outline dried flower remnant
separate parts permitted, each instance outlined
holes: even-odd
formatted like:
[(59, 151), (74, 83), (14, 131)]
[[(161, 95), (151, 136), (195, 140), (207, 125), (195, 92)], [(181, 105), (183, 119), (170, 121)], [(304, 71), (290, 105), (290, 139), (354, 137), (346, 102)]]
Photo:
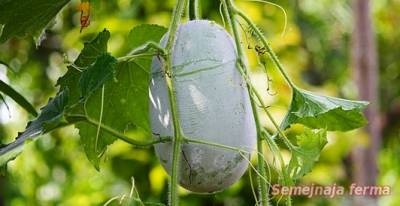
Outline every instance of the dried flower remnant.
[(90, 2), (88, 1), (83, 1), (85, 2), (81, 2), (79, 6), (79, 11), (81, 12), (80, 19), (80, 26), (81, 24), (80, 32), (82, 32), (82, 30), (90, 25)]

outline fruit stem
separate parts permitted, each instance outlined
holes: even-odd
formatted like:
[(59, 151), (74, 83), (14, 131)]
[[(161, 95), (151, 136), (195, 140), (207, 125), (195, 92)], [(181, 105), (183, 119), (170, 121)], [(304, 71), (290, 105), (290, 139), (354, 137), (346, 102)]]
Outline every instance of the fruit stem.
[[(235, 41), (236, 46), (239, 59), (238, 60), (239, 67), (244, 69), (244, 78), (247, 78), (248, 73), (247, 60), (244, 54), (240, 39), (240, 35), (238, 27), (235, 16), (235, 11), (232, 0), (221, 0), (227, 12), (227, 21), (229, 26), (232, 30)], [(257, 108), (254, 99), (250, 98), (253, 114), (255, 120), (257, 133), (257, 165), (258, 165), (257, 169), (259, 174), (265, 179), (266, 175), (264, 157), (263, 145), (262, 143), (261, 126), (259, 120), (259, 115), (258, 117)], [(269, 205), (268, 198), (268, 191), (267, 182), (264, 181), (263, 182), (259, 176), (257, 179), (259, 185), (260, 191), (260, 197), (262, 205), (265, 206)], [(252, 96), (253, 92), (253, 87), (246, 81), (248, 89), (249, 96)]]
[(169, 100), (172, 116), (173, 123), (174, 137), (172, 141), (173, 146), (172, 157), (172, 162), (171, 175), (169, 187), (169, 205), (174, 206), (178, 206), (179, 204), (178, 184), (179, 170), (179, 163), (181, 156), (181, 143), (183, 138), (176, 102), (175, 91), (172, 78), (173, 78), (172, 63), (172, 52), (174, 45), (176, 33), (183, 13), (186, 5), (186, 0), (177, 0), (176, 6), (173, 11), (172, 18), (169, 29), (169, 34), (165, 50), (166, 52), (165, 61), (166, 81), (166, 85), (168, 89)]
[(201, 19), (200, 10), (200, 4), (199, 0), (189, 0), (189, 19), (192, 20), (197, 19)]

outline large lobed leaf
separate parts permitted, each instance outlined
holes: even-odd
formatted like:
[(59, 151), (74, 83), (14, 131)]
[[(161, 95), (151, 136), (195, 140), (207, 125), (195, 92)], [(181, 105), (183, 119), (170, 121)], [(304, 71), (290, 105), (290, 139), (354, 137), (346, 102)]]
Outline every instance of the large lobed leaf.
[(299, 89), (294, 89), (293, 94), (292, 101), (287, 114), (281, 125), (283, 129), (289, 128), (291, 124), (299, 123), (311, 128), (318, 129), (325, 129), (329, 131), (346, 131), (361, 127), (367, 123), (365, 118), (362, 113), (362, 111), (368, 104), (368, 102), (362, 101), (354, 101), (338, 98), (320, 95), (307, 91)]
[[(70, 103), (72, 112), (81, 114), (90, 119), (112, 128), (117, 131), (123, 133), (128, 127), (136, 127), (149, 132), (148, 108), (148, 90), (149, 72), (151, 64), (151, 59), (149, 57), (122, 62), (115, 64), (115, 59), (106, 54), (107, 50), (106, 47), (108, 39), (104, 33), (100, 33), (98, 37), (93, 41), (87, 44), (75, 63), (84, 72), (80, 72), (75, 68), (70, 66), (67, 73), (58, 82), (61, 88), (70, 88), (75, 93), (74, 102)], [(109, 144), (113, 143), (117, 138), (101, 130), (98, 136), (98, 127), (92, 125), (87, 122), (81, 122), (75, 125), (78, 128), (82, 143), (88, 158), (97, 169), (99, 168), (100, 159)], [(142, 25), (135, 28), (130, 32), (129, 39), (130, 45), (141, 45), (149, 41), (154, 41), (158, 42), (166, 31), (165, 28), (153, 25)], [(102, 89), (104, 85), (104, 96), (102, 96)], [(101, 109), (101, 102), (105, 103)], [(100, 114), (102, 110), (102, 117), (100, 120)], [(88, 48), (94, 48), (90, 52)]]
[[(111, 34), (105, 30), (98, 34), (96, 38), (86, 43), (81, 53), (72, 65), (68, 66), (68, 70), (65, 75), (58, 80), (57, 84), (60, 88), (59, 95), (44, 108), (38, 119), (32, 122), (16, 141), (0, 149), (0, 163), (5, 163), (20, 153), (22, 145), (26, 140), (55, 128), (71, 123), (76, 123), (86, 155), (96, 168), (99, 169), (100, 158), (108, 145), (115, 141), (115, 137), (102, 131), (97, 135), (98, 127), (81, 120), (88, 119), (99, 122), (121, 133), (130, 127), (140, 128), (144, 131), (149, 132), (148, 107), (148, 86), (151, 57), (145, 57), (117, 63), (116, 59), (107, 53), (107, 44)], [(163, 27), (152, 25), (143, 25), (132, 30), (129, 36), (130, 45), (141, 45), (149, 41), (158, 42), (166, 31)], [(71, 119), (71, 116), (80, 116), (85, 118)], [(103, 109), (102, 118), (98, 117)], [(102, 97), (102, 87), (105, 91)], [(102, 99), (104, 104), (101, 109)]]
[(0, 44), (12, 37), (22, 37), (28, 35), (32, 36), (35, 38), (39, 37), (45, 27), (48, 26), (49, 22), (52, 21), (57, 14), (70, 0), (0, 0), (0, 29), (3, 24), (2, 32), (0, 32)]

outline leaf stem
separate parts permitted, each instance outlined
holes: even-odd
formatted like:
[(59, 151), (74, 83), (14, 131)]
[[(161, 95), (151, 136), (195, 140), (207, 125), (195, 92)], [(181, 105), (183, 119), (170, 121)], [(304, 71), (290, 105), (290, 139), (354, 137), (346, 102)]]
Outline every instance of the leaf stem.
[(75, 123), (79, 121), (84, 121), (96, 127), (100, 127), (102, 130), (110, 134), (127, 143), (137, 147), (146, 148), (158, 143), (162, 143), (166, 142), (171, 141), (171, 137), (160, 137), (159, 139), (147, 142), (146, 142), (135, 140), (104, 124), (99, 123), (98, 121), (91, 118), (87, 116), (78, 114), (68, 114), (67, 116), (66, 114), (66, 118), (69, 122), (72, 120), (76, 120), (72, 123)]
[(102, 86), (101, 95), (101, 102), (99, 118), (99, 124), (97, 128), (96, 134), (95, 147), (95, 153), (97, 153), (98, 141), (100, 133), (100, 128), (101, 130), (100, 126), (102, 122), (103, 117), (104, 103), (104, 99), (105, 85)]
[(143, 57), (151, 57), (157, 55), (157, 53), (142, 53), (140, 54), (128, 54), (128, 55), (117, 58), (118, 62), (129, 61), (129, 60)]
[[(238, 68), (244, 68), (244, 72), (242, 75), (246, 79), (248, 75), (247, 70), (247, 62), (242, 46), (241, 47), (240, 35), (238, 27), (235, 16), (235, 11), (232, 0), (220, 0), (222, 1), (226, 11), (227, 19), (228, 24), (232, 30), (237, 50), (238, 56)], [(257, 109), (255, 102), (253, 98), (250, 99), (257, 132), (257, 161), (258, 165), (257, 169), (259, 174), (265, 179), (266, 174), (265, 167), (265, 163), (263, 160), (264, 157), (261, 131), (261, 127), (258, 116)], [(267, 181), (263, 182), (259, 176), (257, 179), (259, 184), (260, 192), (261, 205), (265, 206), (269, 205), (268, 198), (268, 190)], [(252, 96), (253, 90), (253, 86), (246, 81), (248, 89), (249, 96)]]
[[(264, 136), (269, 146), (270, 150), (274, 155), (278, 157), (278, 159), (281, 169), (281, 174), (279, 174), (283, 176), (284, 185), (287, 186), (289, 185), (288, 179), (290, 180), (291, 178), (287, 172), (287, 169), (284, 162), (282, 154), (280, 152), (279, 148), (275, 142), (274, 141), (272, 137), (267, 130), (263, 130), (262, 133)], [(287, 206), (291, 206), (292, 205), (291, 196), (287, 196), (287, 200), (286, 203)]]
[[(225, 0), (221, 0), (221, 4), (223, 9), (223, 16), (226, 20), (227, 22), (228, 20), (228, 25), (226, 26), (230, 27), (228, 29), (230, 33), (233, 33), (232, 29), (232, 25), (230, 24), (229, 23), (230, 19), (227, 5), (226, 4)], [(225, 25), (225, 19), (224, 21), (224, 27)]]
[(235, 147), (230, 146), (217, 143), (211, 142), (195, 139), (194, 139), (187, 137), (183, 137), (183, 141), (197, 144), (201, 144), (205, 145), (212, 146), (228, 150), (230, 150), (243, 153), (251, 153), (242, 149)]
[[(172, 206), (178, 206), (179, 204), (178, 184), (179, 170), (179, 164), (181, 153), (181, 142), (183, 137), (182, 134), (178, 112), (176, 102), (175, 91), (172, 78), (170, 78), (174, 75), (165, 75), (166, 81), (166, 85), (168, 89), (169, 101), (172, 115), (174, 135), (173, 141), (172, 162), (171, 175), (169, 187), (169, 204)], [(171, 23), (169, 29), (169, 34), (165, 50), (166, 51), (165, 62), (165, 68), (166, 74), (173, 74), (172, 69), (172, 52), (174, 45), (176, 32), (186, 5), (186, 0), (177, 0), (176, 6), (173, 11)]]
[(190, 0), (192, 1), (194, 17), (196, 20), (201, 19), (200, 12), (199, 0)]
[(141, 54), (150, 50), (151, 49), (153, 49), (159, 52), (163, 55), (166, 55), (167, 52), (166, 51), (161, 45), (152, 41), (150, 41), (144, 44), (144, 45), (137, 48), (131, 51), (128, 55), (132, 55)]

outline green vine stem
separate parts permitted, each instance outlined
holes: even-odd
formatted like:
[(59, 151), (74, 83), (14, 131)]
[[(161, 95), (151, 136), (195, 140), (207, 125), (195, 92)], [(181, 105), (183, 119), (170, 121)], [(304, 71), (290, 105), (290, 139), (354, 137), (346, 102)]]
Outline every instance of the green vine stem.
[(149, 57), (153, 57), (157, 55), (159, 53), (142, 53), (140, 54), (128, 55), (120, 57), (117, 58), (118, 62), (130, 61), (131, 60), (140, 58)]
[(150, 50), (151, 49), (153, 49), (161, 53), (161, 55), (166, 55), (166, 51), (162, 46), (157, 43), (150, 41), (148, 42), (142, 46), (135, 49), (128, 54), (129, 55), (134, 55), (141, 54)]
[[(280, 176), (282, 176), (285, 185), (288, 186), (289, 184), (287, 180), (290, 179), (289, 175), (287, 172), (284, 160), (282, 154), (281, 154), (278, 146), (274, 141), (271, 135), (265, 130), (263, 130), (262, 133), (265, 139), (269, 146), (270, 150), (273, 154), (273, 155), (278, 157), (278, 160), (281, 168), (281, 172)], [(287, 196), (286, 203), (287, 206), (291, 206), (292, 205), (291, 196)]]
[(169, 29), (169, 34), (165, 50), (166, 51), (165, 64), (165, 68), (166, 74), (172, 74), (171, 77), (169, 75), (165, 75), (166, 81), (166, 85), (168, 89), (169, 100), (172, 116), (174, 133), (174, 137), (172, 142), (173, 146), (172, 157), (172, 162), (171, 175), (169, 187), (169, 205), (175, 206), (179, 205), (178, 183), (179, 173), (179, 164), (181, 153), (181, 148), (182, 134), (178, 112), (176, 102), (175, 91), (172, 78), (173, 74), (172, 69), (172, 52), (175, 40), (175, 35), (177, 30), (183, 13), (186, 5), (186, 0), (177, 0), (176, 6), (173, 12), (171, 23)]
[(232, 29), (232, 25), (230, 22), (229, 24), (230, 20), (230, 16), (228, 10), (228, 8), (226, 4), (225, 0), (221, 0), (221, 4), (223, 9), (223, 14), (224, 20), (225, 18), (227, 22), (228, 20), (228, 23), (227, 26), (230, 33), (233, 33)]
[(191, 20), (196, 19), (201, 19), (200, 10), (200, 4), (199, 0), (189, 0), (189, 11), (192, 11), (193, 13), (193, 18), (190, 14), (189, 16)]
[[(238, 54), (239, 59), (238, 60), (238, 66), (244, 69), (244, 75), (246, 79), (248, 75), (247, 70), (247, 60), (244, 54), (243, 49), (241, 45), (239, 29), (236, 21), (233, 4), (232, 0), (222, 0), (223, 4), (226, 9), (227, 21), (229, 26), (232, 30)], [(257, 169), (259, 174), (265, 179), (266, 175), (264, 157), (261, 130), (257, 109), (255, 102), (253, 98), (250, 99), (256, 125), (257, 135), (257, 165), (258, 165)], [(261, 180), (261, 176), (257, 178), (260, 190), (260, 194), (261, 204), (265, 206), (269, 205), (268, 198), (268, 191), (267, 182)], [(249, 95), (252, 96), (253, 88), (251, 84), (247, 84)]]
[(69, 123), (68, 125), (73, 124), (80, 122), (86, 122), (96, 127), (100, 128), (104, 131), (114, 136), (123, 141), (136, 147), (146, 148), (151, 146), (155, 144), (171, 141), (171, 137), (160, 137), (156, 140), (151, 141), (147, 142), (139, 141), (131, 138), (108, 126), (103, 124), (98, 121), (84, 115), (68, 114), (65, 116)]
[[(131, 138), (126, 136), (118, 131), (106, 125), (99, 123), (98, 121), (84, 115), (78, 114), (69, 114), (65, 116), (69, 120), (75, 120), (67, 125), (74, 124), (80, 122), (86, 122), (96, 127), (99, 127), (106, 132), (114, 136), (127, 143), (137, 147), (148, 147), (160, 143), (171, 142), (174, 137), (166, 136), (159, 136), (158, 140), (155, 140), (147, 142), (142, 142)], [(201, 144), (205, 145), (212, 146), (228, 150), (244, 153), (250, 153), (240, 148), (221, 144), (192, 138), (184, 136), (181, 136), (181, 142), (188, 143)]]

